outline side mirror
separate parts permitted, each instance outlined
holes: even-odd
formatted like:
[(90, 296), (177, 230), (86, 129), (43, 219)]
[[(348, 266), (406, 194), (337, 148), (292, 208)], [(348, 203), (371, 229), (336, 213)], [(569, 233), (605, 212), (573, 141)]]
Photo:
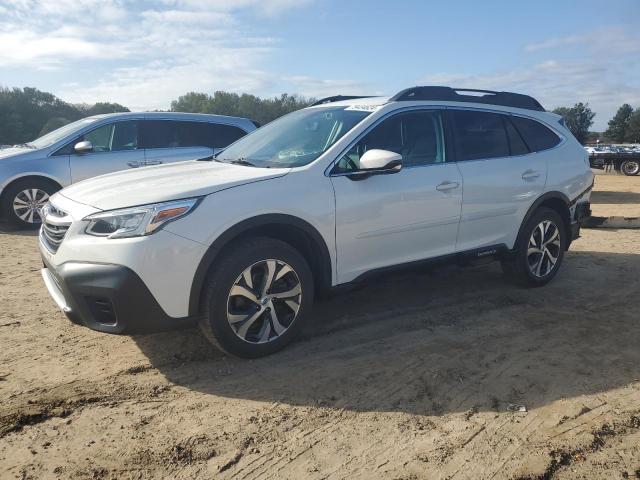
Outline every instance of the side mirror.
[(372, 149), (365, 152), (360, 159), (360, 169), (349, 176), (351, 180), (361, 180), (367, 178), (372, 175), (391, 174), (399, 172), (402, 167), (402, 155), (391, 151), (376, 149)]
[(85, 153), (93, 150), (93, 147), (91, 141), (86, 140), (78, 142), (74, 146), (74, 151), (77, 153)]

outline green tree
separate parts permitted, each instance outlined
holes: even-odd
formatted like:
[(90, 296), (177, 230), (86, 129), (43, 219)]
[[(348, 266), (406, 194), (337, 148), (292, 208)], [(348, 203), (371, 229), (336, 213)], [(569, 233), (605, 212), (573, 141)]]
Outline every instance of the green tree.
[(556, 108), (553, 112), (562, 116), (563, 117), (568, 128), (580, 143), (584, 143), (587, 139), (589, 133), (589, 129), (592, 125), (595, 114), (589, 107), (587, 102), (587, 105), (580, 102), (571, 107), (562, 107)]
[(82, 112), (84, 116), (90, 116), (102, 114), (114, 113), (129, 112), (129, 109), (117, 103), (99, 102), (93, 105), (88, 105), (84, 104), (77, 107)]
[(49, 93), (40, 91), (34, 88), (26, 87), (22, 89), (18, 88), (9, 89), (0, 87), (0, 144), (10, 144), (27, 142), (36, 138), (48, 120), (54, 117), (66, 118), (72, 121), (77, 119), (81, 116), (77, 109)]
[(608, 122), (608, 128), (605, 132), (606, 137), (616, 142), (625, 142), (626, 133), (633, 110), (633, 108), (628, 104), (623, 104), (618, 110), (614, 117)]
[(632, 143), (640, 143), (640, 109), (636, 109), (631, 115), (627, 129), (625, 133), (625, 141)]
[(193, 113), (210, 113), (212, 99), (208, 94), (193, 92), (189, 92), (181, 96), (178, 99), (171, 102), (171, 111)]
[(315, 100), (295, 95), (283, 94), (279, 97), (263, 98), (248, 94), (240, 94), (221, 91), (217, 91), (212, 95), (204, 93), (190, 92), (171, 102), (171, 111), (202, 113), (245, 117), (264, 124), (287, 113), (303, 108), (310, 104)]
[(37, 89), (29, 87), (12, 89), (0, 87), (0, 144), (16, 144), (28, 142), (49, 131), (86, 116), (105, 113), (128, 111), (126, 107), (113, 103), (98, 103), (94, 105), (72, 105), (47, 92), (43, 92)]

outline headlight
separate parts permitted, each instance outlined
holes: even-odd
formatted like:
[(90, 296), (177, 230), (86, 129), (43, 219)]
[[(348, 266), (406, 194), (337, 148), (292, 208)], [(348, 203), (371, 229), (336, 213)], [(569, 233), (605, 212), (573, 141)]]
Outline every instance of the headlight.
[(193, 210), (199, 202), (200, 198), (195, 198), (141, 206), (96, 213), (83, 218), (88, 224), (85, 229), (85, 233), (95, 236), (113, 238), (124, 238), (148, 235), (153, 233), (169, 222), (185, 216)]

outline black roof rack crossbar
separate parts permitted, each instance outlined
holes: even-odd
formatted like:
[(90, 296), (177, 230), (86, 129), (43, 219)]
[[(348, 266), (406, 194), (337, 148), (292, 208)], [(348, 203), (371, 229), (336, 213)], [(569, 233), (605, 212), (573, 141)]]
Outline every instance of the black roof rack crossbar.
[[(442, 101), (451, 101), (477, 103), (506, 106), (541, 111), (546, 111), (536, 99), (527, 95), (509, 92), (502, 92), (486, 90), (468, 89), (462, 89), (440, 86), (418, 86), (403, 90), (391, 97), (389, 101), (429, 100)], [(466, 95), (459, 92), (482, 93), (486, 95)]]
[(348, 100), (362, 98), (368, 98), (372, 96), (353, 96), (337, 95), (323, 98), (318, 100), (309, 106), (315, 106), (344, 100)]

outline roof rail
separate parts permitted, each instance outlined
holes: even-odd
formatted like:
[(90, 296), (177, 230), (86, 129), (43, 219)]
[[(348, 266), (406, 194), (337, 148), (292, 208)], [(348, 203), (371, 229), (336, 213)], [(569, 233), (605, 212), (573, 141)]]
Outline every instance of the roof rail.
[(323, 98), (318, 100), (309, 106), (315, 106), (344, 100), (348, 100), (362, 98), (368, 98), (372, 96), (353, 96), (337, 95)]
[[(393, 101), (429, 100), (444, 101), (451, 101), (488, 104), (506, 106), (541, 111), (546, 111), (537, 100), (530, 96), (516, 93), (473, 89), (462, 89), (440, 86), (417, 86), (400, 91), (388, 100)], [(480, 93), (485, 95), (469, 95), (457, 92), (470, 92), (476, 94)]]

